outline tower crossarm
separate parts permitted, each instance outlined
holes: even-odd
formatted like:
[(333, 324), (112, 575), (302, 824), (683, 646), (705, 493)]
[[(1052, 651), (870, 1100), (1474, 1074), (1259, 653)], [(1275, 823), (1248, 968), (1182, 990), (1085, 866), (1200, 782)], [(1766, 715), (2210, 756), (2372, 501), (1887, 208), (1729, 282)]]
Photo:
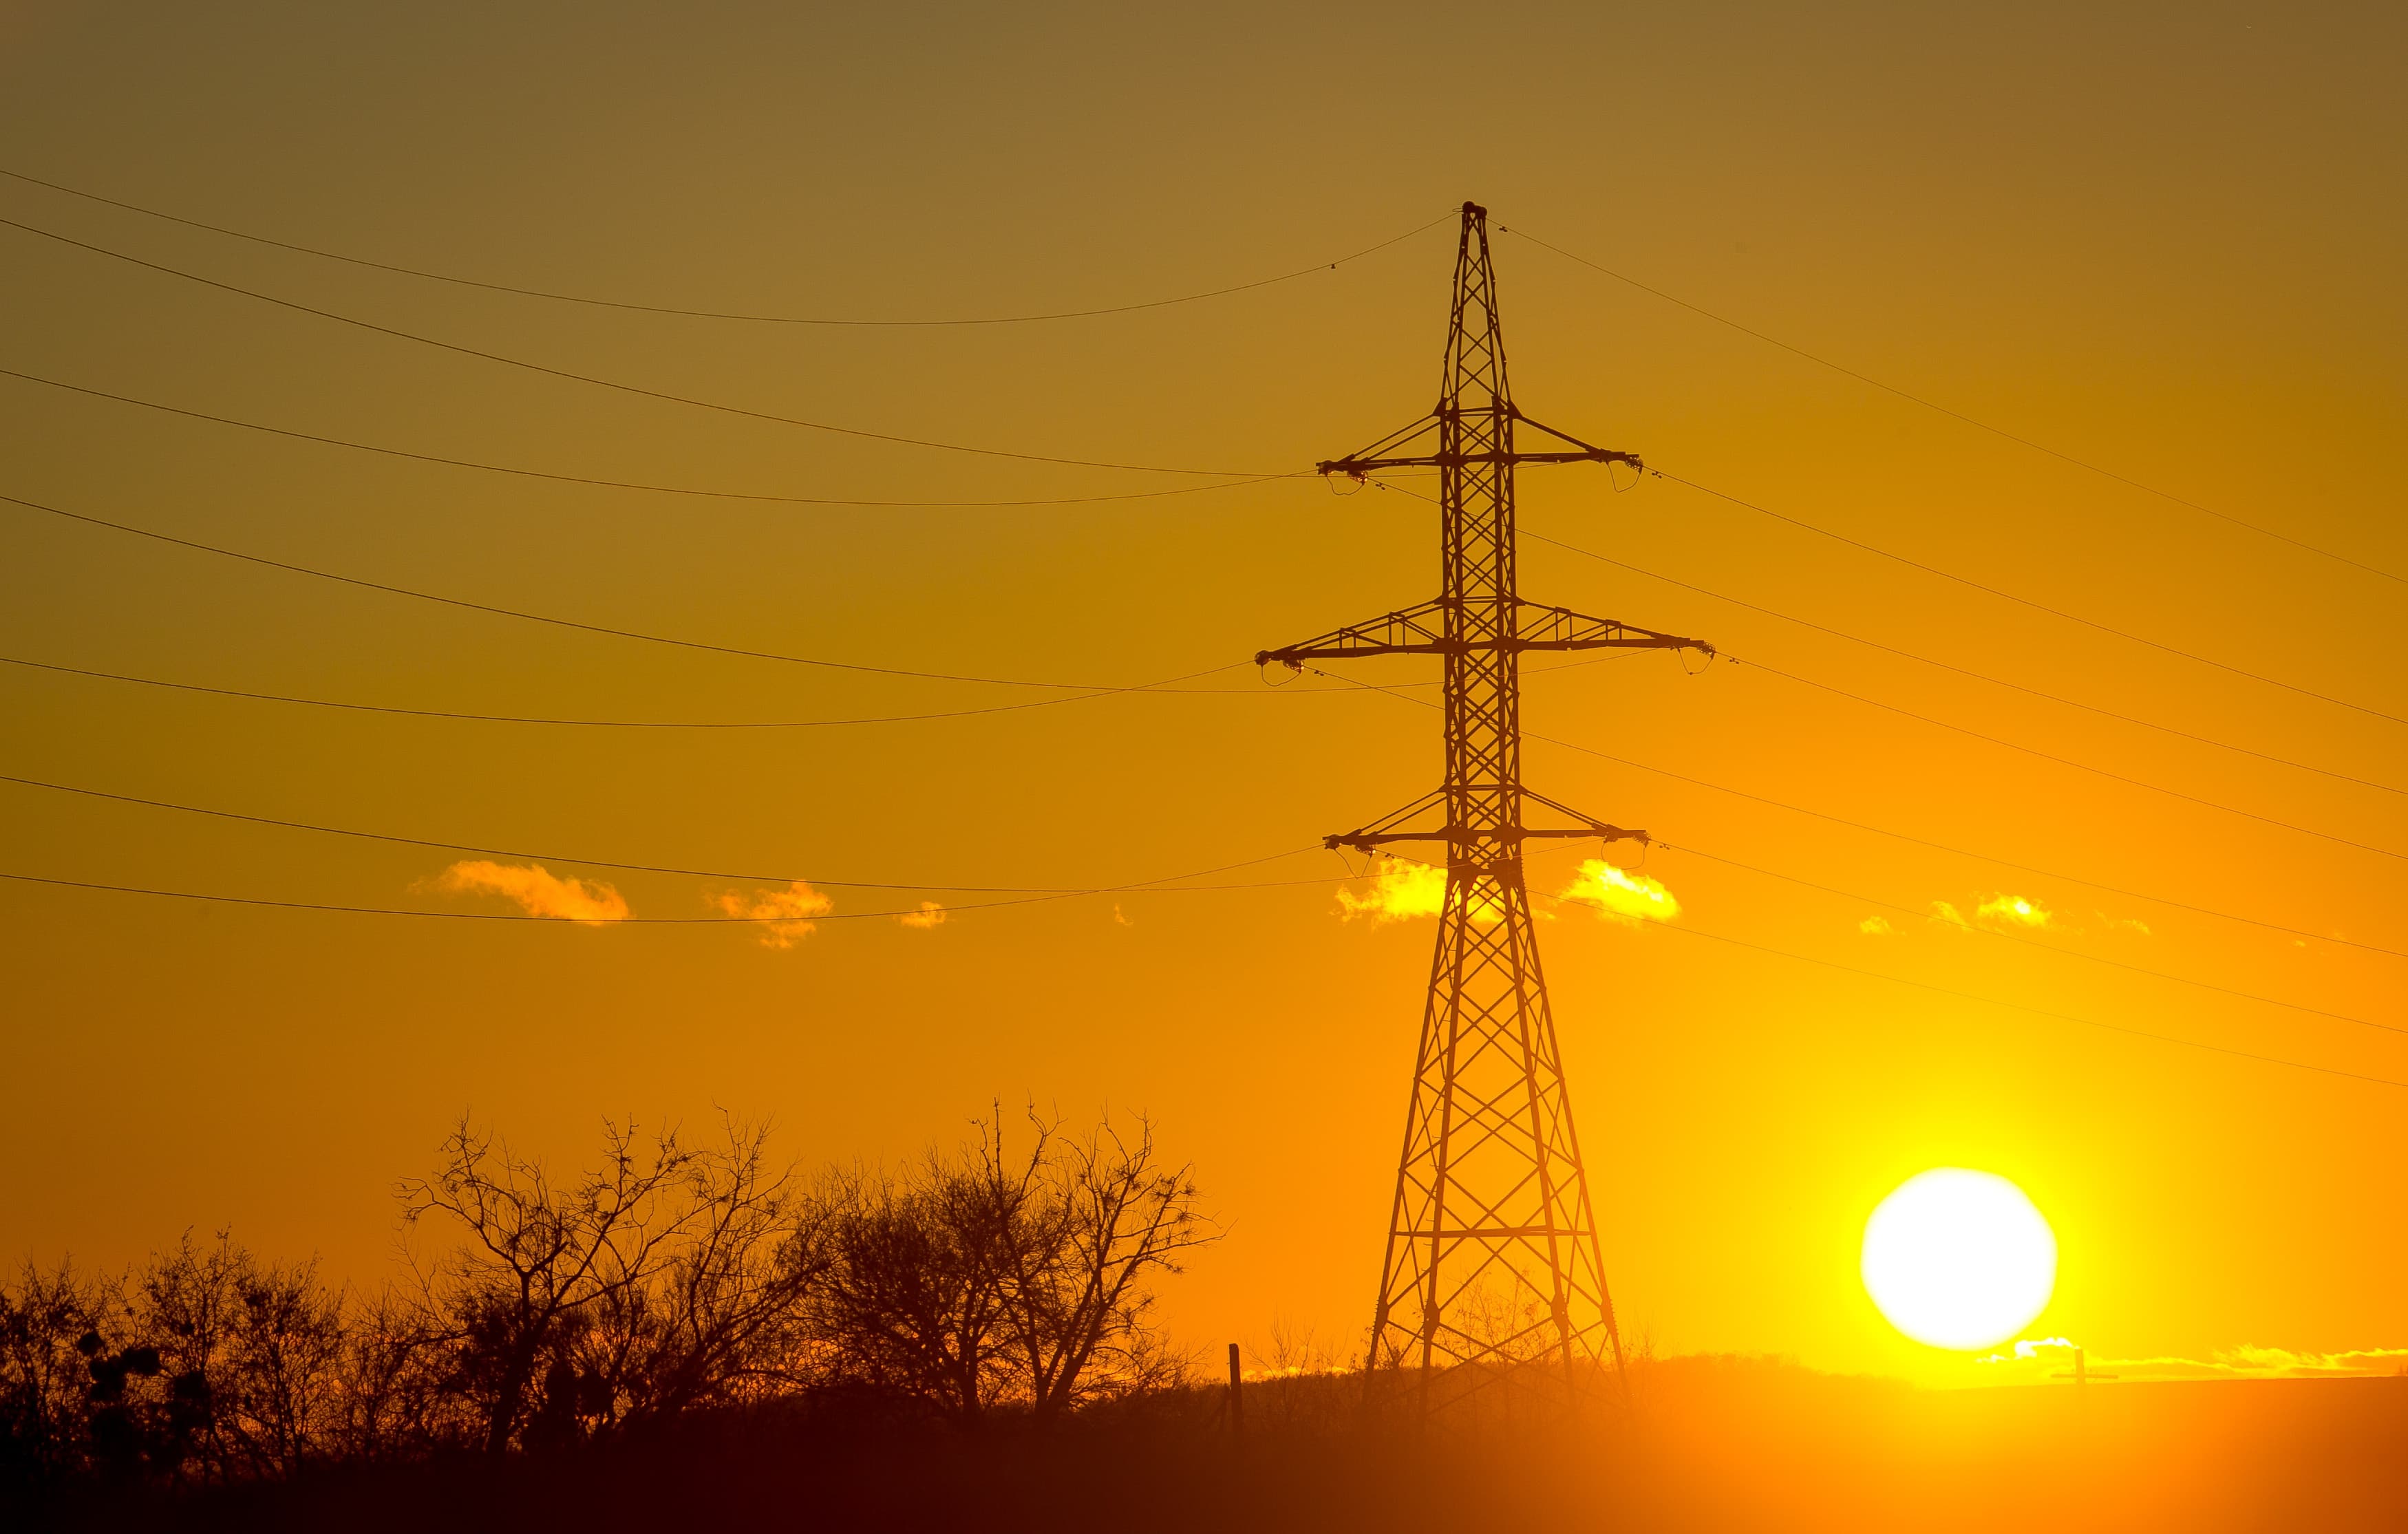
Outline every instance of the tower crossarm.
[(1295, 667), (1305, 660), (1343, 659), (1380, 654), (1442, 654), (1451, 652), (1455, 643), (1447, 638), (1448, 603), (1441, 597), (1361, 624), (1349, 625), (1295, 646), (1259, 652), (1254, 658), (1258, 667), (1277, 662)]
[(1481, 452), (1434, 453), (1426, 456), (1337, 459), (1317, 463), (1316, 471), (1324, 475), (1340, 474), (1357, 479), (1378, 469), (1408, 467), (1455, 467), (1476, 465), (1511, 466), (1524, 464), (1617, 463), (1643, 468), (1645, 464), (1638, 455), (1612, 450), (1584, 450), (1562, 452), (1496, 451)]
[(1711, 642), (1642, 629), (1613, 620), (1587, 616), (1561, 608), (1518, 600), (1513, 646), (1524, 651), (1585, 650), (1606, 648), (1692, 650), (1710, 656), (1716, 653)]
[(1651, 840), (1648, 832), (1599, 823), (1579, 827), (1549, 828), (1527, 827), (1486, 828), (1442, 826), (1421, 831), (1345, 833), (1326, 836), (1324, 845), (1331, 850), (1349, 849), (1367, 851), (1392, 844), (1409, 842), (1441, 842), (1464, 847), (1514, 844), (1532, 839)]
[(1443, 843), (1454, 849), (1484, 849), (1492, 853), (1509, 853), (1528, 839), (1586, 839), (1651, 841), (1647, 831), (1621, 827), (1592, 817), (1524, 788), (1519, 795), (1522, 805), (1549, 810), (1574, 823), (1567, 826), (1527, 826), (1516, 815), (1511, 824), (1476, 827), (1455, 824), (1415, 824), (1433, 812), (1444, 815), (1447, 796), (1443, 791), (1428, 794), (1355, 831), (1326, 836), (1323, 843), (1331, 850), (1351, 849), (1369, 852), (1389, 845), (1412, 842)]
[[(1315, 469), (1325, 476), (1337, 474), (1358, 480), (1379, 469), (1407, 467), (1457, 467), (1478, 465), (1607, 463), (1644, 468), (1643, 460), (1637, 454), (1601, 448), (1534, 421), (1507, 401), (1501, 403), (1502, 413), (1512, 422), (1542, 434), (1562, 446), (1523, 450), (1502, 445), (1488, 451), (1445, 451), (1443, 444), (1463, 435), (1442, 429), (1460, 424), (1461, 408), (1444, 403), (1427, 417), (1352, 455), (1318, 463)], [(1418, 453), (1403, 452), (1433, 430), (1439, 434), (1439, 451)], [(1500, 436), (1500, 443), (1511, 443), (1511, 433)]]
[(1701, 640), (1638, 628), (1614, 620), (1591, 617), (1566, 609), (1516, 600), (1513, 632), (1510, 636), (1477, 638), (1478, 625), (1449, 622), (1450, 599), (1442, 597), (1342, 628), (1297, 645), (1256, 652), (1257, 666), (1277, 663), (1298, 668), (1304, 662), (1396, 654), (1465, 655), (1481, 652), (1613, 649), (1680, 649), (1713, 654), (1713, 645)]

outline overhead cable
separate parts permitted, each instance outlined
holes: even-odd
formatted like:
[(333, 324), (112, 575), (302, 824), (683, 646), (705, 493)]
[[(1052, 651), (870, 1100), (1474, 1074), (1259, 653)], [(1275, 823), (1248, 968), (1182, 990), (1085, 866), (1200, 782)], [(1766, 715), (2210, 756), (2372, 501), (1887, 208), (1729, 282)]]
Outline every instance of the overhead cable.
[(194, 540), (0, 493), (0, 501), (71, 521), (238, 561), (355, 587), (446, 606), (584, 632), (710, 652), (853, 672), (949, 681), (1076, 692), (1092, 696), (1171, 689), (1178, 683), (1238, 668), (1251, 663), (1236, 662), (1144, 684), (1118, 685), (1064, 682), (919, 670), (841, 662), (651, 634), (503, 607), (348, 576)]
[[(136, 886), (0, 871), (0, 879), (27, 883), (210, 903), (326, 912), (444, 920), (534, 923), (584, 926), (784, 925), (798, 923), (925, 916), (924, 910), (917, 907), (876, 911), (825, 911), (799, 917), (733, 915), (681, 917), (626, 915), (590, 919), (516, 912), (483, 912), (361, 906), (322, 902), (308, 902)], [(1154, 889), (1143, 885), (1039, 894), (945, 907), (948, 917), (958, 912), (1049, 902), (1085, 896), (1179, 893), (1179, 889)], [(1192, 891), (1247, 889), (1269, 887), (1256, 882), (1221, 886), (1186, 886)], [(1278, 882), (1324, 883), (1326, 880)]]
[(1660, 299), (1830, 370), (1971, 426), (2095, 474), (2273, 540), (2389, 581), (2408, 582), (2407, 577), (2210, 507), (1993, 424), (1831, 360), (1711, 310), (1518, 229), (1498, 225), (1499, 234), (1510, 234)]
[(2286, 767), (2394, 795), (2408, 796), (2408, 789), (2299, 761), (2035, 688), (1818, 623), (1655, 571), (1550, 536), (1521, 527), (1516, 535), (1638, 575), (1808, 629), (1951, 673), (2106, 718)]
[(154, 219), (268, 247), (374, 270), (481, 290), (598, 308), (662, 315), (775, 324), (831, 327), (930, 327), (1006, 325), (1104, 316), (1172, 307), (1252, 291), (1337, 269), (1456, 218), (1452, 208), (1435, 220), (1350, 254), (1275, 276), (1168, 298), (1065, 311), (949, 319), (853, 319), (730, 312), (606, 299), (483, 280), (359, 257), (263, 236), (169, 213), (0, 167), (0, 176)]
[[(2408, 951), (2247, 916), (1964, 848), (1726, 785), (1535, 731), (1525, 730), (1525, 738), (1703, 789), (1961, 858), (2058, 881), (2175, 910), (2253, 926), (2288, 936), (2406, 959)], [(1441, 706), (1379, 684), (1364, 681), (1318, 667), (1307, 667), (1315, 673), (1422, 707), (1435, 709)]]
[(447, 710), (418, 709), (229, 688), (75, 667), (0, 655), (0, 664), (56, 674), (222, 697), (371, 714), (451, 721), (582, 728), (660, 730), (778, 730), (844, 727), (938, 721), (1021, 711), (1117, 695), (1176, 697), (1220, 695), (1312, 695), (1355, 691), (1350, 688), (1245, 687), (1146, 687), (1103, 693), (1084, 692), (1013, 704), (910, 713), (807, 720), (721, 721), (600, 719), (486, 713)]
[(1127, 885), (1092, 886), (968, 886), (926, 882), (828, 879), (787, 873), (764, 873), (652, 865), (479, 845), (368, 831), (197, 806), (2, 773), (0, 782), (131, 805), (242, 823), (389, 844), (622, 871), (708, 878), (771, 884), (798, 882), (825, 887), (920, 890), (951, 893), (1082, 895), (1158, 885), (1257, 865), (1320, 850), (1318, 844), (1189, 874), (1175, 875)]
[(2257, 918), (2009, 859), (1996, 854), (1974, 851), (1736, 788), (1627, 758), (1559, 738), (1528, 732), (1528, 738), (1641, 771), (1835, 824), (1960, 857), (2185, 911), (2249, 925), (2288, 936), (2406, 959), (2408, 951)]
[[(2150, 1040), (2295, 1069), (2408, 1090), (2408, 1082), (2296, 1060), (2125, 1025), (1807, 955), (1706, 930), (1685, 923), (1648, 923), (1648, 930), (1673, 932), (1885, 982)], [(1559, 905), (1584, 906), (1584, 902), (1539, 891), (1540, 896)]]
[(2059, 755), (1849, 691), (1725, 651), (1718, 651), (1719, 658), (1816, 690), (2039, 759), (2286, 831), (2395, 859), (2408, 860), (2408, 853), (2309, 827)]
[[(1986, 926), (1956, 925), (1956, 929), (2048, 953), (2263, 1004), (2386, 1032), (2408, 1035), (2408, 1028), (2232, 987), (2104, 955), (2042, 942), (2031, 937)], [(1697, 857), (1763, 877), (1928, 922), (1941, 921), (1930, 911), (1822, 883), (1802, 877), (1722, 856), (1691, 845), (1652, 839), (1651, 848)]]
[[(1650, 466), (1645, 471), (1649, 476), (1677, 483), (1744, 509), (1985, 594), (2187, 660), (2355, 711), (2408, 725), (2408, 716), (2396, 715), (2223, 662), (2090, 619), (1929, 565), (1696, 482)], [(1440, 505), (1437, 497), (1375, 478), (1367, 480), (1380, 487)]]
[(1663, 924), (1661, 929), (1906, 987), (2157, 1042), (2294, 1069), (2408, 1090), (2408, 1082), (2231, 1047), (2103, 1021), (1799, 953), (1680, 924)]
[(288, 309), (450, 352), (645, 398), (679, 404), (738, 417), (799, 427), (852, 437), (975, 455), (1053, 465), (1222, 479), (1273, 478), (1282, 476), (1252, 470), (1211, 469), (1094, 460), (973, 446), (845, 426), (685, 395), (578, 372), (446, 341), (276, 296), (148, 260), (2, 217), (1, 225), (159, 273)]
[(626, 481), (486, 463), (363, 442), (246, 421), (83, 386), (8, 368), (0, 368), (0, 376), (168, 414), (294, 439), (408, 460), (563, 483), (707, 498), (788, 505), (876, 509), (1004, 509), (1084, 505), (1190, 495), (1295, 479), (1293, 475), (1259, 475), (1220, 482), (1162, 490), (1082, 496), (977, 500), (914, 500), (814, 497)]
[(1997, 598), (2180, 658), (2390, 723), (2408, 724), (2408, 717), (2368, 706), (2225, 662), (2057, 608), (1914, 559), (1651, 466), (1648, 473), (1759, 514)]

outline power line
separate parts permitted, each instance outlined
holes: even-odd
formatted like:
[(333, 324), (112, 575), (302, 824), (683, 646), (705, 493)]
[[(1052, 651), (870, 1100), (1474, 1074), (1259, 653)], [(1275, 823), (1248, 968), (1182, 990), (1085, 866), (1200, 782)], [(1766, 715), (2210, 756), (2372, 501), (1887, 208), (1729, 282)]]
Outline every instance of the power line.
[(1824, 624), (1655, 571), (1524, 527), (1518, 535), (1615, 567), (1805, 628), (1967, 678), (2100, 716), (2284, 767), (2391, 794), (2408, 796), (2408, 789), (2301, 762), (2042, 690)]
[(1499, 232), (1515, 234), (1526, 241), (1727, 327), (1914, 404), (2087, 471), (2274, 540), (2390, 581), (2408, 582), (2406, 577), (2188, 499), (1985, 422), (1842, 365), (1713, 311), (1519, 230), (1499, 226)]
[(1663, 929), (1863, 977), (1981, 1004), (2002, 1008), (2154, 1041), (2286, 1068), (2408, 1090), (2408, 1082), (2339, 1068), (2142, 1029), (1899, 976), (1803, 954), (1686, 925), (1665, 923)]
[(950, 319), (847, 319), (726, 312), (605, 299), (477, 280), (367, 259), (265, 237), (162, 211), (0, 167), (0, 176), (141, 215), (229, 237), (357, 266), (454, 285), (585, 306), (663, 315), (776, 324), (838, 327), (930, 327), (1002, 325), (1105, 316), (1171, 307), (1247, 292), (1337, 269), (1453, 220), (1453, 209), (1434, 220), (1354, 253), (1275, 276), (1168, 298), (1058, 312)]
[[(1924, 563), (1664, 471), (1649, 466), (1645, 472), (1768, 517), (1999, 598), (2176, 656), (2330, 704), (2394, 723), (2408, 724), (2408, 719), (2240, 667), (2085, 617)], [(1433, 498), (1403, 486), (1373, 479), (1367, 482), (1427, 501)]]
[[(1089, 692), (1028, 702), (959, 710), (831, 719), (717, 722), (568, 718), (417, 709), (228, 688), (53, 664), (1, 655), (0, 664), (63, 675), (245, 700), (411, 718), (580, 728), (688, 730), (772, 730), (836, 727), (937, 721), (1027, 710), (1124, 694)], [(1125, 690), (1129, 694), (1162, 696), (1248, 695), (1317, 695), (1326, 693), (1351, 693), (1354, 689), (1273, 687), (1199, 688), (1157, 686)]]
[(1154, 682), (1125, 686), (1050, 681), (918, 670), (827, 660), (650, 634), (511, 609), (348, 576), (206, 543), (65, 509), (1, 493), (0, 501), (83, 523), (238, 561), (355, 587), (446, 606), (584, 632), (710, 652), (861, 673), (1004, 686), (1074, 691), (1092, 696), (1173, 689), (1177, 683), (1240, 667), (1248, 662), (1235, 662)]
[[(2392, 858), (2408, 860), (2408, 853), (2312, 828), (2047, 752), (1822, 682), (1722, 649), (1716, 652), (1719, 658), (1865, 705), (2057, 765), (2078, 769), (2118, 782), (2291, 832)], [(1526, 535), (1566, 548), (1573, 548), (1541, 535)]]
[[(1715, 782), (1527, 729), (1525, 737), (1630, 768), (1851, 829), (2003, 868), (2051, 879), (2171, 909), (2245, 925), (2300, 939), (2310, 939), (2398, 958), (2408, 958), (2408, 952), (2223, 910), (1967, 849)], [(1436, 705), (1383, 686), (1311, 667), (1314, 673), (1428, 709)]]
[(439, 350), (625, 394), (761, 421), (801, 427), (853, 437), (990, 457), (1062, 466), (1225, 479), (1278, 478), (1244, 470), (1209, 469), (1099, 461), (979, 447), (843, 426), (676, 394), (580, 373), (446, 341), (264, 294), (1, 217), (1, 225), (143, 268), (278, 307)]
[(1529, 732), (1529, 738), (1651, 774), (1846, 827), (2000, 867), (2071, 883), (2195, 914), (2213, 917), (2283, 934), (2406, 959), (2408, 951), (2309, 930), (2203, 906), (1974, 851), (1725, 785), (1617, 755), (1558, 738)]
[[(2103, 955), (2045, 944), (2028, 937), (1983, 926), (1965, 926), (1962, 930), (2057, 954), (2287, 1010), (2396, 1034), (2408, 1034), (2408, 1028), (2239, 989)], [(1930, 912), (1728, 858), (1691, 846), (1655, 839), (1650, 844), (1667, 851), (1684, 853), (1763, 877), (1923, 920), (1932, 920)]]
[(1216, 483), (1154, 491), (1085, 496), (968, 501), (915, 500), (870, 500), (838, 497), (813, 497), (625, 481), (485, 463), (363, 442), (246, 421), (75, 384), (13, 369), (0, 367), (0, 376), (164, 413), (294, 439), (402, 459), (556, 482), (707, 498), (801, 506), (877, 509), (1006, 509), (1080, 505), (1156, 499), (1214, 492), (1297, 478), (1293, 475), (1260, 475)]
[[(645, 925), (767, 925), (922, 916), (926, 913), (920, 908), (853, 912), (828, 911), (791, 918), (775, 916), (651, 917), (632, 915), (590, 919), (510, 912), (476, 912), (371, 907), (241, 896), (99, 882), (0, 871), (0, 879), (43, 885), (212, 903), (289, 910), (447, 920), (540, 923), (601, 926)], [(1179, 889), (1152, 889), (1144, 885), (1042, 894), (945, 907), (947, 913), (1043, 903), (1086, 896), (1183, 892)], [(1257, 882), (1219, 886), (1188, 886), (1190, 892), (1274, 887)], [(1317, 880), (1279, 883), (1326, 882)]]
[(1321, 849), (1315, 845), (1188, 874), (1167, 876), (1127, 886), (967, 886), (937, 883), (824, 879), (785, 873), (773, 874), (640, 864), (394, 835), (215, 809), (0, 773), (0, 782), (131, 805), (284, 829), (434, 850), (624, 871), (727, 880), (768, 884), (799, 882), (833, 888), (908, 889), (953, 893), (1082, 895), (1157, 885), (1273, 861)]
[(1897, 706), (1726, 652), (1719, 652), (1726, 660), (1841, 697), (2052, 763), (2090, 773), (2118, 782), (2291, 832), (2392, 858), (2408, 860), (2406, 853), (2288, 822), (2062, 756)]
[[(1815, 957), (1716, 933), (1681, 923), (1650, 923), (1649, 929), (1670, 931), (1890, 983), (2156, 1041), (2296, 1069), (2408, 1090), (2408, 1082), (2375, 1076), (2123, 1025)], [(1559, 905), (1584, 905), (1581, 901), (1538, 890), (1540, 896)], [(1426, 860), (1391, 853), (1386, 855), (1432, 867)]]
[(2391, 723), (2408, 724), (2408, 718), (2265, 675), (2100, 622), (1928, 564), (1651, 466), (1648, 473), (1728, 503), (1978, 592), (2189, 661)]

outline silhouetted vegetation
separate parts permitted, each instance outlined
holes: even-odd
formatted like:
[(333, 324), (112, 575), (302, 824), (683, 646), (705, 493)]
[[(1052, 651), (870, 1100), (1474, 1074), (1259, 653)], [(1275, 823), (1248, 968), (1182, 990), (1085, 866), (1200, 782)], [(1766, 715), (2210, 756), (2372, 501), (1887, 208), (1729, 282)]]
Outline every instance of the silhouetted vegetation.
[(598, 1165), (565, 1179), (465, 1121), (444, 1140), (437, 1172), (398, 1188), (404, 1227), (420, 1255), (405, 1277), (367, 1295), (257, 1257), (225, 1235), (180, 1243), (124, 1274), (26, 1265), (0, 1288), (0, 1476), (17, 1500), (67, 1485), (174, 1489), (288, 1481), (320, 1469), (565, 1453), (655, 1435), (689, 1417), (838, 1398), (853, 1415), (889, 1423), (935, 1418), (967, 1428), (998, 1416), (1044, 1420), (1182, 1382), (1184, 1367), (1150, 1323), (1154, 1282), (1211, 1236), (1189, 1169), (1163, 1165), (1146, 1123), (1075, 1135), (1032, 1116), (1026, 1154), (1008, 1157), (1003, 1124), (982, 1124), (972, 1145), (893, 1173), (852, 1168), (808, 1181), (769, 1158), (764, 1130), (729, 1121), (708, 1145), (609, 1124)]
[(464, 1123), (445, 1140), (434, 1172), (397, 1190), (413, 1261), (394, 1283), (365, 1293), (257, 1257), (228, 1238), (185, 1239), (124, 1273), (24, 1266), (0, 1288), (0, 1527), (394, 1534), (594, 1527), (962, 1529), (1465, 1530), (1531, 1526), (1699, 1530), (2396, 1528), (2408, 1521), (2408, 1379), (1925, 1391), (1756, 1358), (1658, 1358), (1637, 1344), (1623, 1383), (1571, 1416), (1496, 1411), (1420, 1432), (1398, 1411), (1406, 1379), (1365, 1375), (1334, 1349), (1281, 1326), (1248, 1380), (1242, 1436), (1218, 1381), (1195, 1377), (1151, 1320), (1155, 1283), (1211, 1235), (1187, 1168), (1164, 1165), (1143, 1123), (1076, 1135), (1035, 1123), (1011, 1154), (1000, 1125), (896, 1170), (850, 1167), (808, 1176), (770, 1160), (759, 1128), (729, 1123), (705, 1144), (610, 1125), (595, 1166), (564, 1178)]

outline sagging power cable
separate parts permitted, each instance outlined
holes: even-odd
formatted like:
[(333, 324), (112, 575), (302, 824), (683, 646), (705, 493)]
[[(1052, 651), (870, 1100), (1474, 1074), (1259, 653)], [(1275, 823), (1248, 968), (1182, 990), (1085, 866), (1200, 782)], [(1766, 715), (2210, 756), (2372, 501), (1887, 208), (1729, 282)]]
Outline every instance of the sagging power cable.
[(452, 285), (588, 307), (659, 315), (771, 324), (824, 327), (939, 327), (1007, 325), (1105, 316), (1173, 307), (1256, 290), (1338, 269), (1455, 219), (1452, 208), (1430, 222), (1349, 254), (1278, 275), (1171, 297), (1065, 311), (945, 319), (858, 319), (732, 312), (607, 299), (485, 280), (368, 259), (260, 235), (166, 212), (1, 167), (0, 177), (154, 219), (235, 239), (360, 267)]
[(851, 672), (947, 681), (1074, 692), (1093, 696), (1174, 689), (1180, 683), (1243, 667), (1250, 662), (1235, 662), (1154, 682), (1130, 685), (1079, 683), (922, 670), (831, 660), (646, 633), (484, 603), (332, 572), (140, 527), (0, 493), (0, 502), (81, 523), (236, 561), (353, 587), (453, 608), (605, 636), (721, 654)]
[(9, 219), (0, 218), (0, 225), (151, 271), (287, 309), (452, 353), (633, 395), (744, 418), (857, 438), (982, 456), (1041, 464), (1219, 479), (1284, 478), (1254, 470), (1202, 468), (1104, 461), (982, 447), (839, 425), (649, 388), (443, 340), (301, 303), (206, 277)]
[(406, 460), (566, 484), (724, 500), (815, 507), (875, 509), (1010, 509), (1085, 505), (1191, 495), (1296, 479), (1290, 475), (1259, 475), (1213, 483), (1160, 490), (1081, 496), (977, 500), (915, 500), (804, 496), (620, 480), (493, 464), (369, 443), (247, 421), (84, 386), (9, 368), (0, 368), (0, 376), (171, 415), (298, 440)]
[(1520, 527), (1518, 536), (1725, 603), (1931, 667), (2101, 717), (2275, 765), (2394, 795), (2408, 796), (2405, 788), (2300, 761), (2040, 689), (1825, 624), (1656, 571), (1548, 535)]
[(1977, 418), (1806, 350), (1546, 241), (1518, 227), (1499, 225), (1498, 229), (1657, 298), (1850, 379), (2017, 445), (2265, 538), (2388, 581), (2408, 583), (2408, 577), (2215, 509)]

